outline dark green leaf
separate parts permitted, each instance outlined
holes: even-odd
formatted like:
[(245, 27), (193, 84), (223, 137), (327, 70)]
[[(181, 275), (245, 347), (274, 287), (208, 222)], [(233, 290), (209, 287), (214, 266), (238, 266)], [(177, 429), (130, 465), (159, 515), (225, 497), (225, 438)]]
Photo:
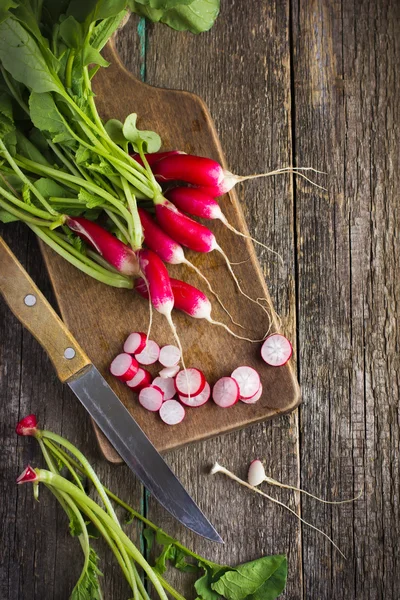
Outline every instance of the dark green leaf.
[(92, 23), (93, 22), (102, 19), (106, 19), (114, 16), (122, 11), (125, 7), (128, 0), (71, 0), (67, 13), (67, 15), (72, 15), (80, 22)]
[(152, 549), (155, 538), (155, 533), (153, 529), (149, 528), (145, 528), (143, 531), (143, 536), (145, 539), (148, 547), (148, 551)]
[(1, 0), (0, 7), (0, 23), (10, 16), (9, 10), (11, 8), (15, 8), (18, 6), (17, 3), (12, 0)]
[(67, 127), (65, 119), (61, 114), (54, 100), (53, 96), (49, 93), (40, 93), (32, 92), (30, 96), (29, 104), (31, 119), (34, 125), (39, 129), (53, 134), (52, 138), (54, 142), (69, 141), (74, 141), (74, 139)]
[(4, 209), (1, 209), (0, 207), (0, 222), (5, 223), (5, 224), (18, 221), (19, 219)]
[(59, 28), (59, 32), (60, 36), (65, 43), (69, 48), (79, 49), (83, 46), (84, 40), (84, 33), (82, 25), (71, 15), (62, 21)]
[(79, 165), (85, 162), (90, 159), (91, 153), (92, 155), (91, 150), (86, 147), (80, 144), (75, 154), (75, 159), (77, 164)]
[(197, 593), (202, 600), (220, 600), (220, 595), (211, 588), (213, 580), (211, 571), (206, 568), (205, 567), (205, 571), (204, 575), (197, 580), (194, 585)]
[(167, 568), (167, 560), (173, 559), (175, 554), (175, 547), (171, 544), (164, 546), (163, 550), (156, 560), (154, 567), (154, 570), (161, 574), (165, 572)]
[(102, 574), (98, 567), (99, 558), (93, 548), (90, 548), (89, 555), (89, 562), (84, 577), (75, 587), (70, 597), (70, 600), (102, 600), (103, 597), (98, 579)]
[(68, 193), (65, 188), (53, 180), (48, 178), (39, 178), (34, 184), (35, 188), (40, 192), (45, 199), (52, 197), (67, 197)]
[(90, 45), (86, 44), (83, 49), (83, 61), (82, 63), (84, 67), (90, 64), (96, 64), (102, 67), (108, 67), (110, 63), (103, 58), (98, 50)]
[(272, 575), (253, 595), (249, 596), (246, 600), (275, 600), (284, 590), (286, 585), (287, 575), (287, 560), (285, 559)]
[(100, 197), (90, 193), (83, 189), (80, 189), (78, 196), (79, 200), (84, 201), (87, 208), (92, 209), (104, 204), (104, 200)]
[(209, 30), (214, 23), (218, 15), (220, 6), (220, 0), (194, 0), (187, 5), (182, 3), (176, 4), (175, 6), (165, 10), (161, 8), (153, 8), (150, 4), (159, 5), (162, 1), (153, 0), (148, 2), (144, 5), (138, 0), (131, 0), (129, 4), (132, 11), (137, 13), (145, 17), (154, 22), (162, 22), (174, 29), (184, 31), (189, 31), (196, 34)]
[(156, 534), (156, 542), (161, 545), (167, 545), (174, 544), (175, 540), (167, 534), (162, 530), (161, 529), (157, 529)]
[(16, 133), (17, 145), (17, 149), (19, 154), (37, 163), (45, 166), (49, 166), (49, 163), (40, 150), (27, 138), (21, 133), (18, 129)]
[(123, 133), (123, 126), (122, 122), (116, 119), (111, 119), (105, 123), (105, 128), (112, 141), (123, 148), (127, 153), (128, 149), (128, 142)]
[(103, 20), (98, 23), (94, 28), (92, 36), (90, 42), (92, 47), (100, 51), (111, 37), (127, 14), (127, 10), (123, 10), (116, 15)]

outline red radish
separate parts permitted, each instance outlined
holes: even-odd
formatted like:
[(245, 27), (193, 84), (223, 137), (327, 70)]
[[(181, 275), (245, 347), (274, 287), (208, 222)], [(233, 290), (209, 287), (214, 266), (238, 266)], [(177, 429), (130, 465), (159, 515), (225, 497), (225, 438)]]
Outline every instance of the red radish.
[(237, 383), (239, 387), (240, 399), (248, 399), (253, 397), (257, 393), (259, 389), (261, 384), (259, 375), (256, 370), (251, 367), (246, 366), (242, 366), (237, 368), (232, 372), (231, 376)]
[(210, 386), (207, 381), (204, 388), (201, 393), (191, 397), (190, 398), (179, 394), (179, 401), (186, 406), (191, 407), (199, 407), (206, 403), (209, 399), (211, 394), (211, 390)]
[(180, 403), (175, 400), (168, 400), (163, 403), (159, 411), (159, 415), (163, 422), (169, 425), (174, 425), (180, 423), (184, 419), (185, 415), (185, 409)]
[(280, 334), (271, 334), (264, 342), (261, 349), (261, 356), (266, 363), (271, 366), (282, 366), (288, 362), (292, 355), (293, 351), (290, 341), (284, 336)]
[(156, 342), (152, 340), (147, 340), (145, 348), (139, 353), (135, 355), (136, 360), (143, 365), (149, 365), (153, 364), (158, 361), (159, 356), (160, 352), (160, 348)]
[(221, 377), (215, 384), (213, 388), (212, 395), (214, 402), (219, 406), (223, 408), (227, 408), (233, 406), (239, 399), (239, 387), (237, 383), (233, 378), (229, 377)]
[(240, 398), (240, 400), (244, 403), (249, 404), (253, 404), (257, 402), (261, 397), (262, 396), (263, 388), (262, 384), (261, 383), (258, 391), (257, 391), (255, 395), (250, 398), (246, 399)]
[(176, 392), (175, 382), (173, 378), (163, 378), (159, 376), (153, 380), (152, 385), (157, 387), (162, 390), (164, 395), (163, 400), (164, 401), (171, 399), (175, 396)]
[(145, 369), (139, 368), (137, 374), (130, 380), (126, 382), (131, 389), (136, 392), (140, 391), (144, 387), (149, 386), (152, 382), (152, 377), (150, 373)]
[(189, 397), (195, 396), (201, 393), (205, 386), (206, 382), (205, 376), (199, 369), (195, 368), (189, 368), (180, 371), (177, 375), (175, 379), (175, 384), (178, 394), (184, 396)]
[(28, 465), (20, 475), (17, 479), (16, 482), (18, 484), (37, 481), (38, 480), (38, 476), (34, 469), (29, 465)]
[(165, 367), (171, 367), (176, 366), (179, 362), (181, 358), (181, 353), (178, 347), (171, 345), (166, 345), (161, 348), (159, 358), (159, 362)]
[(170, 378), (170, 377), (174, 378), (180, 370), (179, 364), (175, 366), (171, 367), (167, 367), (163, 369), (159, 372), (159, 376), (162, 378)]
[(106, 230), (94, 222), (82, 217), (72, 217), (66, 216), (66, 224), (70, 229), (91, 246), (111, 265), (115, 267), (119, 272), (125, 275), (132, 276), (138, 275), (139, 271), (139, 266), (136, 254), (132, 249)]
[(115, 357), (110, 366), (110, 371), (112, 375), (125, 382), (130, 380), (137, 374), (139, 367), (137, 360), (129, 354), (125, 353), (122, 353)]
[(25, 417), (18, 422), (15, 429), (16, 433), (21, 436), (26, 436), (35, 435), (37, 431), (37, 420), (36, 415), (32, 414)]
[(139, 401), (142, 406), (148, 410), (152, 412), (157, 412), (161, 407), (163, 403), (163, 393), (161, 389), (155, 386), (147, 386), (142, 389), (139, 394)]
[(134, 332), (129, 335), (124, 344), (124, 352), (131, 354), (138, 354), (142, 352), (146, 346), (147, 336), (144, 332)]
[[(146, 159), (150, 167), (154, 165), (154, 164), (167, 157), (178, 154), (184, 154), (184, 151), (174, 150), (169, 151), (159, 152), (145, 154)], [(139, 153), (129, 155), (142, 166), (144, 166), (142, 159)]]

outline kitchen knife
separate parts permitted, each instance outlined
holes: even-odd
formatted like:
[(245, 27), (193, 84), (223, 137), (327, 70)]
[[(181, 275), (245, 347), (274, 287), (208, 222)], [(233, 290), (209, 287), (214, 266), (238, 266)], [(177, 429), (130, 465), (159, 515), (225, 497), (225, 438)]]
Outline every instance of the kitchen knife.
[(19, 320), (34, 336), (47, 352), (61, 381), (69, 386), (125, 462), (138, 477), (150, 493), (176, 518), (187, 527), (202, 536), (213, 541), (223, 542), (219, 535), (173, 473), (142, 430), (76, 341), (1, 237), (0, 238), (0, 291), (12, 311)]

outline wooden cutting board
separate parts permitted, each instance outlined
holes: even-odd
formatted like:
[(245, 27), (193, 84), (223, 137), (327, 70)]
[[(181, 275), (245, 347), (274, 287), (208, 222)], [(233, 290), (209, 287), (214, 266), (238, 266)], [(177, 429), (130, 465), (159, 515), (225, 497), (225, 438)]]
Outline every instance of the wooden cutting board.
[[(187, 409), (185, 421), (173, 428), (162, 423), (158, 416), (143, 409), (130, 389), (109, 375), (108, 367), (113, 357), (122, 350), (123, 342), (131, 331), (147, 331), (149, 305), (132, 291), (111, 288), (91, 279), (67, 263), (46, 246), (41, 246), (63, 319), (72, 333), (160, 452), (165, 451), (265, 420), (294, 409), (300, 401), (299, 388), (290, 364), (279, 368), (268, 367), (260, 358), (260, 345), (235, 339), (220, 327), (176, 313), (174, 319), (183, 344), (186, 366), (201, 367), (211, 385), (221, 376), (229, 375), (239, 365), (251, 365), (260, 373), (263, 386), (263, 397), (254, 405), (239, 403), (229, 409), (218, 408), (212, 401), (198, 409)], [(103, 119), (116, 118), (122, 120), (131, 112), (139, 113), (138, 128), (157, 130), (163, 141), (163, 149), (178, 149), (215, 159), (226, 166), (223, 154), (212, 119), (204, 102), (192, 93), (155, 88), (138, 81), (123, 66), (113, 45), (109, 45), (103, 53), (112, 66), (97, 73), (94, 83), (97, 106)], [(257, 339), (262, 337), (269, 326), (268, 317), (263, 310), (239, 294), (220, 254), (216, 252), (201, 255), (187, 251), (186, 255), (208, 278), (236, 320), (246, 327), (246, 336)], [(207, 224), (214, 231), (220, 244), (232, 262), (242, 262), (234, 268), (243, 288), (251, 298), (270, 297), (252, 243), (231, 233), (219, 222)], [(213, 318), (231, 325), (229, 319), (195, 273), (186, 267), (168, 266), (170, 274), (202, 289), (213, 302)], [(221, 206), (229, 221), (242, 232), (249, 233), (236, 194), (234, 190), (220, 199)], [(151, 337), (161, 345), (175, 342), (163, 317), (155, 312)], [(109, 461), (117, 463), (122, 461), (100, 431), (95, 427), (101, 450)], [(157, 364), (149, 369), (156, 375)], [(239, 335), (244, 330), (232, 326)], [(278, 326), (274, 320), (272, 331)]]

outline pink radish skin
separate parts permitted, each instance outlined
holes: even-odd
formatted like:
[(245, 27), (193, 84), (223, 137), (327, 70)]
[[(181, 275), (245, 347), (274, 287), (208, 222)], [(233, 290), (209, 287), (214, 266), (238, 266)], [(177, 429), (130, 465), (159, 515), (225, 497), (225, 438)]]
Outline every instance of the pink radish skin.
[(138, 211), (142, 226), (145, 244), (165, 262), (169, 264), (181, 264), (186, 262), (186, 261), (182, 247), (161, 229), (146, 210), (138, 208)]
[(246, 399), (240, 398), (241, 402), (242, 402), (246, 404), (253, 404), (257, 402), (261, 397), (263, 392), (263, 387), (261, 383), (259, 389), (257, 392), (253, 397)]
[(212, 395), (214, 401), (219, 407), (224, 408), (228, 408), (232, 406), (238, 402), (239, 398), (239, 387), (237, 383), (233, 378), (229, 377), (221, 377), (215, 384), (213, 388)]
[(180, 371), (177, 375), (175, 379), (175, 384), (178, 394), (186, 397), (190, 397), (195, 396), (201, 393), (205, 386), (206, 382), (205, 376), (199, 369), (193, 368), (188, 368), (188, 369)]
[(130, 387), (134, 392), (138, 392), (144, 387), (149, 386), (152, 382), (152, 377), (150, 373), (145, 369), (139, 368), (137, 374), (130, 380), (126, 382), (128, 387)]
[(224, 220), (225, 218), (217, 201), (211, 196), (203, 191), (196, 188), (182, 187), (178, 187), (168, 191), (164, 196), (169, 200), (180, 210), (190, 214), (191, 215), (206, 219), (219, 219)]
[(143, 407), (151, 412), (155, 412), (159, 411), (163, 403), (163, 393), (161, 389), (155, 386), (147, 386), (142, 389), (139, 394), (139, 402)]
[(145, 347), (146, 346), (147, 336), (144, 332), (135, 332), (130, 334), (124, 344), (124, 352), (134, 355), (135, 354), (140, 354)]
[(176, 390), (175, 383), (173, 378), (163, 378), (159, 376), (153, 380), (152, 385), (157, 387), (162, 390), (163, 394), (164, 394), (163, 401), (169, 400), (173, 398), (176, 394)]
[(292, 356), (293, 350), (291, 343), (286, 337), (280, 334), (271, 334), (264, 342), (261, 349), (261, 355), (263, 359), (268, 365), (276, 367), (285, 365)]
[(184, 407), (180, 403), (175, 400), (168, 400), (163, 403), (159, 411), (159, 414), (162, 421), (168, 425), (174, 425), (178, 424), (183, 421), (185, 415), (185, 411)]
[(156, 205), (156, 213), (157, 221), (161, 227), (172, 239), (194, 251), (203, 253), (207, 253), (219, 248), (214, 234), (202, 224), (198, 223), (178, 210), (171, 202), (164, 200)]
[(171, 367), (166, 367), (159, 372), (159, 376), (162, 378), (171, 378), (169, 377), (175, 378), (175, 377), (180, 370), (179, 364), (175, 366)]
[(145, 365), (149, 365), (153, 364), (158, 361), (160, 349), (157, 343), (152, 340), (148, 340), (146, 345), (144, 349), (141, 353), (136, 354), (135, 357), (139, 364)]
[(231, 376), (237, 383), (239, 387), (240, 399), (244, 399), (244, 400), (252, 398), (258, 391), (260, 387), (261, 383), (259, 374), (251, 367), (246, 366), (242, 366), (237, 368), (232, 372)]
[(165, 367), (175, 367), (179, 362), (181, 358), (181, 353), (178, 347), (171, 345), (166, 345), (161, 348), (159, 358), (159, 362)]
[(186, 406), (196, 408), (201, 406), (205, 404), (209, 399), (211, 394), (211, 390), (210, 386), (207, 381), (204, 388), (201, 393), (189, 398), (181, 395), (179, 397), (180, 402)]
[(128, 246), (119, 240), (113, 235), (95, 223), (83, 217), (70, 217), (66, 216), (66, 223), (70, 229), (92, 247), (111, 265), (121, 273), (128, 276), (134, 276), (139, 274), (139, 264), (135, 252)]
[[(158, 152), (145, 154), (146, 159), (150, 167), (154, 165), (161, 160), (167, 157), (172, 156), (178, 154), (184, 154), (184, 152), (177, 150), (170, 150), (172, 151)], [(142, 166), (144, 166), (141, 156), (137, 153), (129, 155)]]
[(174, 303), (174, 299), (170, 283), (170, 279), (166, 267), (158, 256), (150, 250), (144, 249), (138, 251), (140, 268), (144, 276), (148, 283), (150, 296), (152, 304), (157, 311), (170, 318), (171, 313)]
[(112, 375), (125, 382), (130, 380), (137, 374), (139, 367), (137, 360), (129, 354), (125, 353), (121, 353), (115, 357), (110, 366), (110, 371)]

